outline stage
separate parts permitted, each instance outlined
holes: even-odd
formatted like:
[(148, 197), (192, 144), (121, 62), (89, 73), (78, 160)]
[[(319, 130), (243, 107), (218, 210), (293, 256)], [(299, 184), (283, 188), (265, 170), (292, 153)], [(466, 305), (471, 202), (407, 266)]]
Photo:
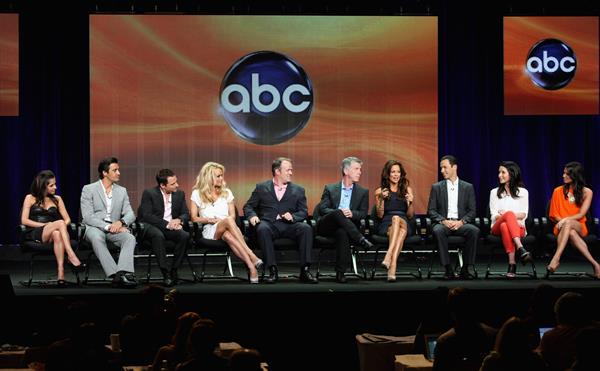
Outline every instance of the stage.
[[(358, 370), (359, 366), (355, 335), (364, 332), (389, 335), (412, 335), (423, 320), (440, 314), (436, 307), (439, 299), (435, 297), (436, 288), (462, 286), (473, 290), (479, 303), (481, 320), (497, 327), (511, 315), (525, 315), (533, 291), (539, 284), (550, 284), (560, 293), (571, 290), (581, 292), (593, 301), (600, 292), (600, 281), (585, 277), (553, 277), (549, 280), (543, 279), (546, 264), (536, 259), (539, 279), (520, 277), (511, 281), (501, 277), (483, 279), (487, 262), (486, 256), (478, 256), (476, 267), (479, 273), (479, 279), (446, 281), (440, 278), (420, 279), (400, 275), (395, 283), (387, 283), (383, 270), (377, 272), (383, 275), (372, 280), (365, 280), (350, 276), (347, 284), (336, 283), (333, 277), (320, 277), (320, 284), (302, 284), (295, 277), (281, 278), (279, 283), (251, 285), (243, 279), (206, 279), (201, 283), (183, 282), (176, 286), (178, 311), (195, 311), (216, 321), (221, 329), (224, 341), (231, 341), (260, 350), (273, 370), (329, 370), (333, 369)], [(51, 282), (25, 287), (18, 282), (27, 279), (28, 262), (19, 258), (18, 250), (11, 257), (9, 247), (3, 246), (3, 257), (0, 261), (0, 270), (10, 275), (15, 295), (8, 316), (4, 316), (15, 330), (8, 334), (6, 342), (28, 345), (43, 340), (55, 325), (50, 320), (58, 308), (76, 301), (85, 301), (92, 309), (91, 317), (108, 333), (119, 332), (120, 321), (125, 314), (136, 312), (139, 308), (140, 291), (145, 287), (145, 266), (143, 260), (136, 261), (137, 274), (141, 284), (135, 289), (122, 289), (112, 288), (109, 281), (102, 281), (103, 275), (98, 265), (91, 266), (90, 278), (98, 281), (84, 285), (59, 288)], [(574, 255), (564, 259), (559, 271), (583, 271), (591, 273), (593, 269)], [(50, 259), (36, 263), (35, 279), (52, 279), (55, 273), (55, 263)], [(298, 275), (297, 265), (281, 256), (280, 274)], [(415, 270), (412, 259), (403, 255), (397, 269)], [(208, 275), (222, 273), (223, 265), (212, 263), (207, 268)], [(493, 263), (493, 269), (503, 272), (506, 268), (506, 262), (502, 260)], [(191, 271), (186, 267), (180, 270), (180, 278), (192, 278)], [(235, 259), (234, 270), (241, 277), (246, 272)], [(332, 274), (332, 264), (323, 262), (322, 272)], [(519, 272), (530, 271), (530, 267), (519, 266)], [(66, 279), (74, 281), (74, 276), (67, 272)], [(158, 279), (158, 268), (152, 272)], [(422, 271), (426, 274), (426, 265), (422, 264)]]

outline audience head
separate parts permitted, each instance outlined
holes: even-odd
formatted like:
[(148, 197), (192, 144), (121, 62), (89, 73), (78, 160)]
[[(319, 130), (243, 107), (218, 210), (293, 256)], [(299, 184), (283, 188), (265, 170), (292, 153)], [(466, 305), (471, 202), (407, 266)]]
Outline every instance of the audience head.
[(161, 169), (156, 175), (156, 180), (158, 185), (165, 193), (169, 194), (177, 191), (178, 187), (179, 187), (175, 173), (169, 169)]
[(577, 368), (577, 370), (585, 370), (583, 369), (596, 370), (598, 367), (598, 356), (597, 352), (600, 347), (600, 327), (595, 326), (591, 326), (582, 330), (577, 336), (575, 341), (576, 343), (576, 364), (581, 368)]
[(190, 331), (188, 343), (190, 347), (191, 353), (197, 356), (204, 356), (213, 353), (219, 344), (219, 338), (215, 322), (209, 319), (198, 319), (192, 326)]
[(380, 185), (382, 190), (385, 189), (391, 190), (390, 188), (392, 183), (398, 184), (398, 188), (397, 195), (403, 198), (406, 194), (409, 181), (406, 177), (406, 172), (403, 166), (399, 161), (395, 160), (388, 160), (384, 165), (381, 175)]
[(533, 292), (531, 297), (528, 311), (530, 316), (534, 317), (537, 322), (537, 325), (549, 325), (555, 321), (553, 309), (555, 303), (557, 299), (557, 293), (555, 287), (549, 284), (539, 284)]
[(56, 189), (56, 178), (53, 172), (49, 170), (44, 170), (37, 174), (32, 183), (30, 189), (30, 194), (35, 197), (37, 203), (42, 204), (45, 197), (49, 197), (57, 205), (57, 201), (55, 197)]
[(176, 349), (183, 349), (185, 350), (191, 329), (194, 323), (200, 319), (200, 314), (193, 312), (186, 312), (179, 317), (177, 321), (176, 329), (172, 339), (172, 343)]
[(282, 184), (286, 184), (291, 181), (293, 171), (292, 164), (292, 159), (284, 157), (279, 157), (274, 160), (272, 164), (272, 172), (273, 176), (278, 183)]
[(142, 289), (140, 293), (141, 297), (139, 302), (140, 306), (140, 312), (150, 314), (154, 314), (163, 313), (165, 306), (165, 289), (162, 287), (155, 284), (151, 284), (146, 286)]
[(578, 162), (570, 162), (565, 165), (563, 173), (563, 180), (565, 184), (563, 191), (566, 200), (568, 197), (569, 188), (572, 191), (575, 201), (578, 206), (581, 206), (583, 199), (583, 189), (585, 186), (584, 169), (582, 164)]
[(444, 179), (452, 179), (456, 178), (457, 174), (457, 160), (455, 156), (449, 155), (444, 155), (440, 160), (440, 171)]
[(589, 324), (591, 321), (591, 315), (589, 310), (589, 306), (582, 294), (574, 292), (566, 292), (557, 299), (554, 308), (557, 324), (571, 326), (583, 326)]
[(498, 197), (507, 192), (507, 188), (513, 198), (518, 198), (519, 191), (518, 188), (523, 186), (523, 183), (521, 179), (521, 171), (519, 165), (512, 161), (502, 161), (499, 166), (498, 175), (499, 184), (498, 189)]
[(506, 321), (500, 329), (496, 338), (494, 350), (499, 353), (503, 357), (516, 358), (531, 351), (528, 335), (528, 328), (525, 322), (516, 317), (512, 317)]
[(231, 371), (261, 371), (261, 358), (260, 353), (256, 350), (252, 349), (242, 348), (243, 349), (238, 349), (232, 352), (229, 362)]
[(362, 161), (356, 157), (347, 157), (342, 160), (341, 169), (341, 173), (342, 177), (346, 176), (354, 183), (358, 182), (362, 173)]
[(476, 315), (475, 306), (472, 299), (472, 294), (468, 289), (461, 287), (451, 288), (448, 294), (448, 308), (457, 325), (462, 325), (466, 324), (477, 323)]
[(100, 180), (106, 178), (113, 183), (118, 182), (120, 177), (120, 172), (119, 168), (118, 159), (114, 157), (108, 157), (103, 159), (99, 162), (98, 169), (98, 175)]

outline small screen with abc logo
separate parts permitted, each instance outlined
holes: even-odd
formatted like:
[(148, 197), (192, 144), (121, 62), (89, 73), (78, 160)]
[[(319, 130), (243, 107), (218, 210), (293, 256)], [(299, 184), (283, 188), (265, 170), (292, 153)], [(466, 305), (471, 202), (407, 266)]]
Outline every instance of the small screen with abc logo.
[(598, 17), (504, 17), (504, 114), (509, 115), (548, 115), (599, 114), (598, 61), (599, 46), (598, 41)]

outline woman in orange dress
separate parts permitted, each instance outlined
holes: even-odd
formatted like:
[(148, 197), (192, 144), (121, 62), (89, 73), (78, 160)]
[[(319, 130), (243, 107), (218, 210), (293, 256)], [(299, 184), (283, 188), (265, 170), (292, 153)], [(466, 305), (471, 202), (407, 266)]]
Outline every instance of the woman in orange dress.
[(552, 195), (549, 212), (549, 218), (556, 223), (554, 227), (554, 234), (557, 235), (557, 249), (547, 269), (551, 273), (557, 269), (560, 263), (560, 258), (568, 242), (575, 246), (592, 265), (594, 269), (594, 276), (600, 280), (600, 264), (593, 258), (588, 249), (587, 245), (583, 239), (588, 233), (586, 222), (586, 215), (590, 207), (593, 195), (592, 190), (585, 186), (585, 181), (583, 173), (583, 166), (577, 162), (571, 162), (566, 164), (563, 173), (563, 177), (564, 185), (555, 188)]

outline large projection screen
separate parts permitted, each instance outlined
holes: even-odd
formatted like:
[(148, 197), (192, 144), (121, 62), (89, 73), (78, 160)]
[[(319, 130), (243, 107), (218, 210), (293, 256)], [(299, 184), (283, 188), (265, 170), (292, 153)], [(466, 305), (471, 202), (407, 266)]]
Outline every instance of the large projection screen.
[[(356, 156), (364, 160), (361, 184), (369, 189), (372, 205), (374, 189), (379, 185), (382, 167), (388, 159), (398, 159), (405, 167), (416, 197), (416, 212), (425, 212), (430, 185), (437, 179), (438, 157), (438, 78), (437, 17), (264, 16), (144, 15), (91, 15), (90, 19), (91, 139), (90, 179), (97, 179), (97, 163), (105, 156), (115, 156), (119, 159), (122, 185), (128, 188), (133, 207), (138, 206), (143, 189), (155, 186), (154, 176), (159, 169), (167, 167), (175, 171), (188, 199), (197, 174), (206, 161), (217, 161), (226, 167), (225, 179), (236, 197), (236, 205), (241, 209), (256, 183), (271, 178), (271, 161), (281, 155), (294, 160), (294, 181), (306, 188), (310, 215), (320, 199), (324, 184), (340, 181), (340, 162), (346, 156)], [(220, 93), (228, 70), (244, 57), (263, 50), (287, 57), (301, 67), (310, 80), (312, 105), (309, 118), (304, 127), (288, 140), (274, 144), (256, 144), (235, 133), (226, 119)], [(303, 96), (297, 93), (289, 99), (297, 107)], [(269, 84), (264, 71), (258, 76), (260, 84)], [(276, 132), (279, 123), (272, 119), (267, 127)], [(267, 93), (260, 96), (266, 105), (273, 96)], [(242, 95), (231, 95), (230, 104)], [(281, 86), (281, 109), (285, 94)], [(274, 85), (285, 79), (273, 80)]]
[(5, 13), (0, 15), (0, 116), (19, 116), (19, 14)]

